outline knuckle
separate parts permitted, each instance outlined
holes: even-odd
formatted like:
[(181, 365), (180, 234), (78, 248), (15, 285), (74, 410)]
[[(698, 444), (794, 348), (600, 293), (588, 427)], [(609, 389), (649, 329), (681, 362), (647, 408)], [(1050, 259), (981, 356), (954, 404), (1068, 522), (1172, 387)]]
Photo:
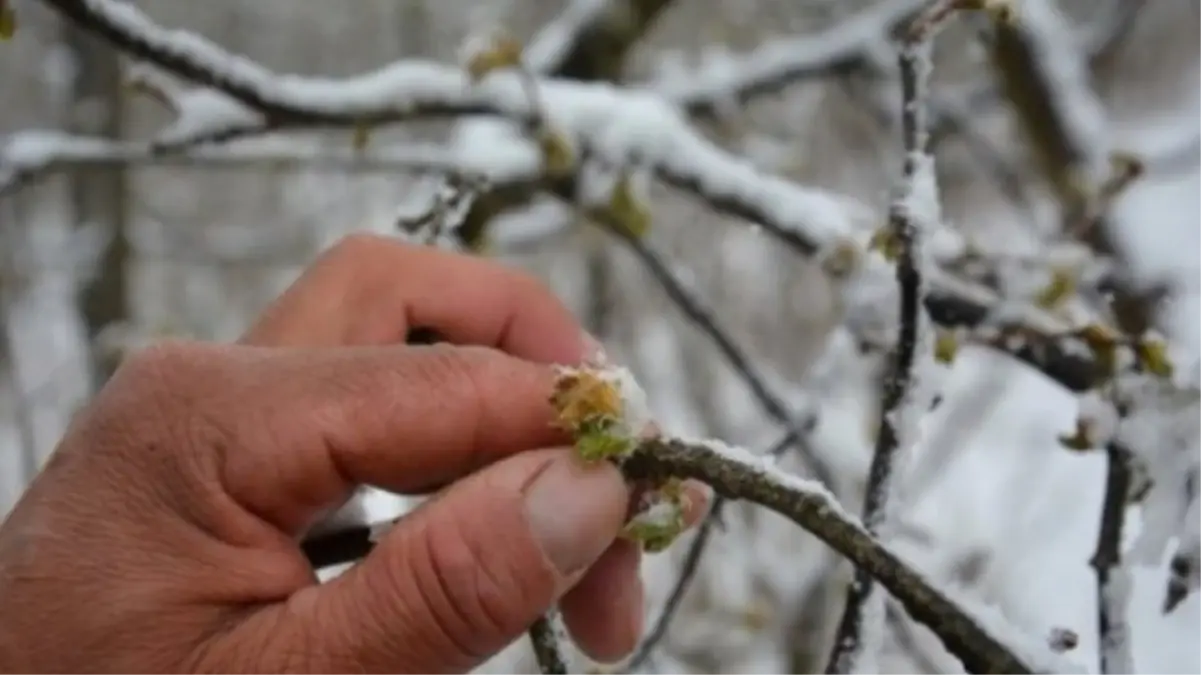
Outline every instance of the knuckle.
[(194, 366), (203, 349), (193, 344), (182, 341), (165, 341), (141, 349), (133, 353), (122, 362), (118, 375), (127, 380), (157, 382), (175, 382), (188, 380), (187, 374)]
[(510, 276), (510, 283), (515, 294), (520, 298), (550, 298), (558, 302), (557, 297), (543, 280), (531, 272), (524, 270), (508, 268)]
[(417, 377), (424, 382), (464, 396), (481, 397), (490, 389), (488, 383), (496, 381), (505, 372), (509, 357), (493, 349), (475, 346), (453, 346), (435, 345), (426, 348), (425, 358), (415, 360)]
[(422, 388), (438, 392), (438, 399), (448, 410), (459, 413), (458, 419), (473, 426), (467, 433), (474, 439), (473, 444), (477, 448), (485, 430), (482, 418), (491, 394), (496, 389), (488, 384), (496, 381), (495, 371), (502, 356), (499, 352), (477, 347), (457, 347), (436, 346), (430, 347), (429, 358), (418, 360), (417, 378)]
[[(227, 378), (213, 377), (212, 369), (221, 367), (222, 361), (212, 358), (220, 353), (220, 347), (185, 341), (164, 341), (135, 352), (122, 364), (111, 383), (97, 400), (93, 420), (101, 437), (110, 437), (111, 445), (126, 453), (137, 453), (154, 464), (158, 472), (170, 471), (172, 475), (158, 475), (158, 481), (174, 482), (180, 476), (189, 475), (175, 463), (196, 454), (202, 439), (211, 439), (218, 425), (211, 423), (209, 410), (217, 399), (219, 382), (229, 389), (230, 383)], [(170, 448), (169, 454), (157, 451), (165, 444)]]

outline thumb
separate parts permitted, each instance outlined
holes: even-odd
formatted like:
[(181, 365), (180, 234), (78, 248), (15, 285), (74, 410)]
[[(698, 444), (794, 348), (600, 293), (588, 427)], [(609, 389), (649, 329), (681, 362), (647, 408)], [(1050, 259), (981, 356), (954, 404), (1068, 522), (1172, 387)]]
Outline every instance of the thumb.
[(619, 471), (607, 462), (585, 467), (569, 450), (544, 450), (509, 457), (465, 479), (399, 522), (360, 565), (324, 586), (308, 588), (291, 599), (288, 620), (301, 623), (286, 634), (308, 636), (309, 644), (290, 646), (289, 650), (320, 654), (318, 668), (331, 672), (465, 672), (479, 665), (520, 636), (534, 620), (571, 587), (614, 541), (626, 516), (629, 493)]

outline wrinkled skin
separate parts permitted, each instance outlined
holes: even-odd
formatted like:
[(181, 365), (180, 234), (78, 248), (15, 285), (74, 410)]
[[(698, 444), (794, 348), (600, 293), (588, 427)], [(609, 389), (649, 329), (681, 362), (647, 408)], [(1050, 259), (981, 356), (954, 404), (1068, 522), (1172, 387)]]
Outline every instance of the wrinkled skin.
[[(238, 344), (169, 342), (133, 355), (69, 428), (63, 441), (0, 529), (0, 670), (11, 672), (462, 672), (474, 667), (521, 635), (539, 614), (558, 601), (574, 638), (585, 651), (601, 660), (618, 660), (635, 645), (643, 616), (638, 550), (616, 537), (627, 514), (630, 491), (612, 465), (582, 466), (550, 421), (551, 363), (579, 363), (594, 346), (561, 303), (533, 279), (491, 263), (367, 236), (353, 236), (326, 253), (259, 319)], [(305, 531), (365, 483), (403, 493), (440, 492), (385, 535), (364, 562), (322, 586), (297, 544)], [(405, 347), (404, 336), (415, 326), (433, 328), (451, 344)], [(703, 507), (704, 491), (692, 486), (695, 514)]]

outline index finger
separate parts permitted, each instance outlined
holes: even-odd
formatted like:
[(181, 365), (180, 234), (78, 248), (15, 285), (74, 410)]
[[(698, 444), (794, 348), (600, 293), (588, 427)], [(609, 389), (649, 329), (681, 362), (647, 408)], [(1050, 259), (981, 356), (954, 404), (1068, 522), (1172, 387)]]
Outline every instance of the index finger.
[(244, 345), (310, 347), (390, 344), (403, 341), (411, 329), (429, 329), (453, 344), (494, 347), (519, 358), (546, 363), (577, 363), (587, 355), (589, 340), (572, 314), (546, 287), (531, 276), (492, 261), (404, 243), (377, 235), (358, 234), (347, 237), (320, 257), (259, 319), (241, 340)]
[[(191, 473), (197, 466), (205, 475), (205, 485), (221, 485), (227, 495), (261, 519), (293, 534), (345, 501), (355, 487), (365, 485), (405, 494), (448, 484), (502, 458), (528, 450), (567, 445), (571, 439), (556, 424), (549, 398), (556, 377), (553, 368), (488, 348), (455, 346), (318, 348), (260, 348), (190, 343), (163, 343), (132, 357), (115, 377), (139, 380), (148, 400), (169, 399), (182, 413), (184, 431), (196, 442), (176, 443), (176, 462), (150, 444), (142, 457), (156, 473), (153, 484), (174, 485), (182, 464)], [(145, 400), (125, 400), (124, 405), (142, 408)], [(106, 400), (122, 401), (119, 387)]]

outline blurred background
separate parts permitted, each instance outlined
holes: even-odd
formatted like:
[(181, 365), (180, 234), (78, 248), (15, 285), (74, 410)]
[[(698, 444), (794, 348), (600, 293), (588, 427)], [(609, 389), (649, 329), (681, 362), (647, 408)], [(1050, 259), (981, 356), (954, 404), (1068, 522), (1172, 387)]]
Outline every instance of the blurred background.
[[(9, 509), (68, 424), (128, 349), (165, 335), (229, 341), (325, 247), (350, 231), (390, 232), (399, 206), (428, 187), (429, 180), (399, 173), (306, 167), (119, 164), (67, 165), (0, 198), (0, 514)], [(905, 549), (930, 576), (953, 580), (1035, 639), (1066, 627), (1081, 637), (1072, 658), (1096, 673), (1095, 584), (1088, 562), (1095, 544), (1105, 472), (1104, 452), (1069, 453), (1055, 439), (1073, 427), (1077, 401), (1041, 374), (989, 350), (967, 348), (949, 375), (942, 405), (926, 427), (919, 455), (933, 459), (916, 473), (905, 506)], [(823, 270), (740, 221), (719, 215), (688, 195), (656, 185), (651, 192), (653, 224), (646, 240), (709, 308), (778, 394), (795, 406), (820, 399), (823, 413), (815, 436), (839, 497), (852, 506), (861, 502), (877, 411), (879, 362), (837, 342), (842, 307)], [(1193, 356), (1201, 346), (1198, 284), (1201, 266), (1198, 147), (1201, 110), (1201, 1), (1059, 0), (1077, 30), (1090, 35), (1092, 82), (1110, 117), (1112, 144), (1146, 159), (1149, 170), (1112, 205), (1127, 227), (1120, 239), (1138, 273), (1171, 283), (1176, 297), (1162, 318), (1172, 341)], [(780, 433), (709, 340), (686, 320), (630, 250), (553, 203), (536, 202), (506, 219), (546, 223), (548, 234), (512, 247), (497, 243), (490, 254), (542, 276), (643, 383), (665, 428), (765, 449)], [(821, 672), (849, 573), (813, 538), (771, 514), (738, 505), (728, 511), (666, 640), (645, 672)], [(453, 63), (465, 38), (484, 24), (499, 22), (525, 41), (566, 8), (569, 0), (354, 0), (139, 0), (135, 3), (158, 22), (204, 35), (277, 71), (337, 77), (414, 56)], [(901, 157), (895, 100), (884, 86), (893, 57), (883, 40), (856, 59), (808, 75), (696, 121), (709, 138), (765, 170), (851, 196), (883, 217)], [(148, 139), (170, 119), (159, 103), (123, 84), (124, 57), (32, 0), (9, 0), (20, 22), (13, 39), (0, 44), (0, 144), (30, 130), (58, 130), (117, 139)], [(936, 146), (946, 220), (981, 244), (1031, 251), (1060, 226), (1057, 205), (1009, 99), (994, 94), (969, 105)], [(627, 54), (613, 53), (611, 78), (671, 87), (777, 38), (820, 36), (874, 3), (863, 0), (678, 0), (665, 6)], [(1201, 605), (1195, 595), (1166, 617), (1161, 612), (1164, 564), (1138, 567), (1130, 617), (1139, 672), (1198, 672)], [(936, 45), (936, 90), (959, 102), (996, 90), (997, 75), (970, 21), (951, 27)], [(880, 665), (881, 672), (963, 672), (925, 630), (897, 620)], [(673, 585), (686, 544), (647, 559), (649, 624)], [(408, 123), (377, 132), (372, 142), (445, 139), (454, 121)], [(528, 649), (519, 643), (484, 669), (495, 672), (530, 669)], [(348, 131), (304, 135), (314, 146), (347, 147)], [(399, 502), (378, 495), (368, 504), (374, 518), (388, 517)]]

